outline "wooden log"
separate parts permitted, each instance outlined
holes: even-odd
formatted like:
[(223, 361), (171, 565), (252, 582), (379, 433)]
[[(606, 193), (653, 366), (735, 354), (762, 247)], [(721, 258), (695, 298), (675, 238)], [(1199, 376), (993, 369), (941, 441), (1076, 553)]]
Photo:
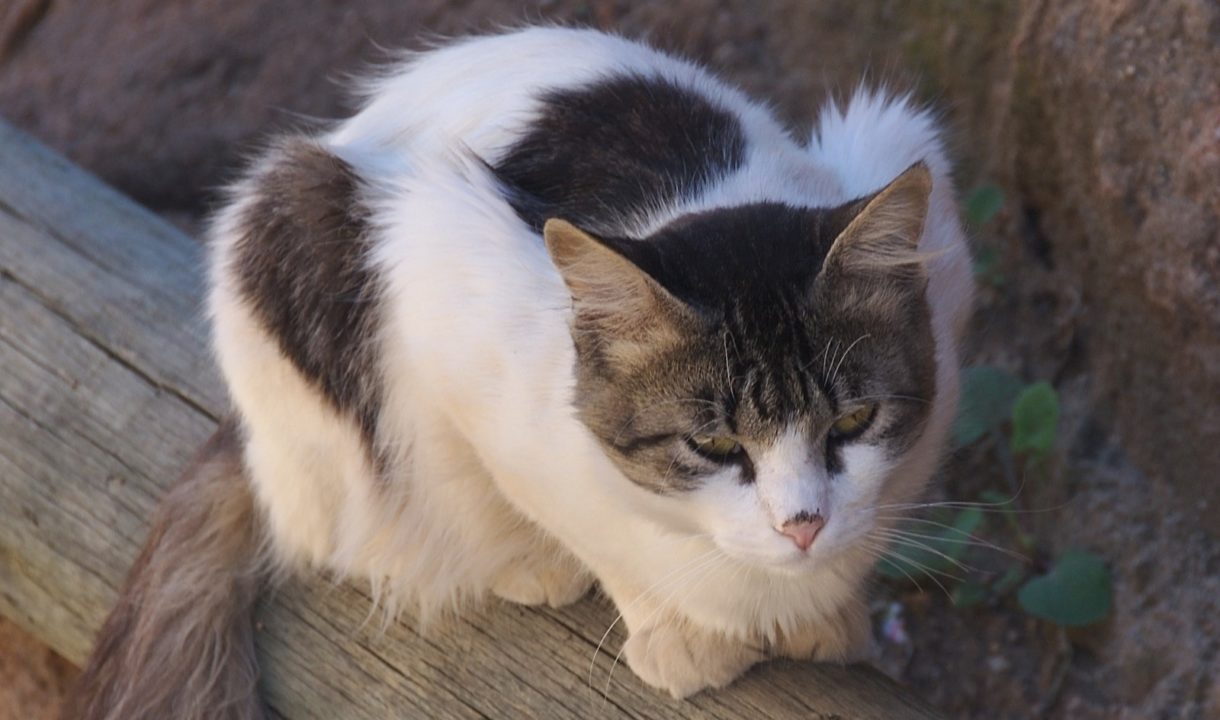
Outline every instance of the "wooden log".
[[(141, 543), (158, 496), (213, 428), (224, 407), (224, 393), (206, 347), (201, 311), (200, 249), (192, 240), (0, 121), (0, 611), (76, 663), (82, 662)], [(616, 628), (600, 653), (594, 651), (615, 615), (607, 602), (592, 598), (562, 610), (536, 610), (495, 602), (467, 616), (421, 632), (408, 617), (386, 625), (370, 606), (367, 588), (315, 575), (291, 579), (261, 603), (259, 642), (264, 692), (274, 714), (285, 718), (504, 717), (744, 718), (749, 717), (934, 718), (937, 713), (871, 668), (773, 662), (757, 668), (730, 688), (679, 702), (643, 685), (616, 659), (622, 636)]]

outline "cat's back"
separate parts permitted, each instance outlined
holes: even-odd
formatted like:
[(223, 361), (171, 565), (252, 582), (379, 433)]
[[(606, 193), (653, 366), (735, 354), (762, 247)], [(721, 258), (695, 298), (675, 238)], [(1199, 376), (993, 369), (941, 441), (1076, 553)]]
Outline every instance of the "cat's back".
[[(532, 27), (505, 34), (464, 38), (425, 52), (410, 55), (402, 62), (388, 67), (363, 85), (364, 108), (328, 137), (334, 145), (348, 148), (407, 149), (417, 153), (432, 150), (452, 151), (457, 144), (489, 160), (507, 149), (534, 120), (550, 96), (596, 86), (612, 79), (629, 77), (683, 90), (689, 99), (706, 102), (753, 125), (762, 124), (768, 132), (777, 130), (767, 114), (756, 109), (741, 93), (721, 82), (696, 65), (625, 38), (592, 30), (552, 27)], [(631, 104), (640, 98), (622, 95), (620, 104)]]
[[(620, 236), (642, 236), (678, 215), (709, 205), (738, 204), (767, 199), (800, 205), (837, 200), (837, 181), (813, 165), (808, 156), (766, 108), (698, 65), (625, 38), (591, 30), (560, 28), (529, 28), (507, 34), (464, 39), (409, 58), (366, 83), (363, 109), (321, 139), (333, 152), (354, 166), (372, 187), (389, 188), (386, 205), (413, 206), (412, 215), (465, 195), (467, 216), (508, 204), (516, 221), (537, 234), (547, 217), (562, 217), (595, 232)], [(410, 227), (412, 236), (429, 235), (423, 227)]]

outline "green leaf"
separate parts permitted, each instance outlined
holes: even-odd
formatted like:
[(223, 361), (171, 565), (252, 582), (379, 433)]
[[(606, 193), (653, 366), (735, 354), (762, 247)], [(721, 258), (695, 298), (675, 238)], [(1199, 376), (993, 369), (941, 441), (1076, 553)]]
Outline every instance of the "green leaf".
[(992, 489), (985, 489), (980, 494), (980, 499), (984, 502), (993, 506), (1001, 506), (1009, 508), (1013, 505), (1014, 501), (1013, 497)]
[(951, 527), (929, 532), (923, 524), (911, 532), (932, 537), (916, 537), (911, 541), (921, 543), (926, 547), (915, 547), (902, 543), (891, 543), (887, 557), (878, 563), (877, 570), (884, 576), (896, 579), (916, 578), (930, 573), (960, 571), (956, 564), (968, 546), (965, 542), (980, 525), (984, 516), (980, 508), (969, 508), (958, 513)]
[(1024, 579), (1026, 571), (1024, 566), (1018, 564), (1014, 564), (996, 581), (992, 588), (996, 595), (1003, 596), (1010, 592)]
[(999, 254), (995, 248), (990, 246), (986, 246), (978, 249), (973, 256), (973, 269), (976, 276), (983, 276), (992, 271), (995, 266), (999, 261)]
[(952, 430), (954, 447), (963, 447), (971, 444), (1002, 424), (1010, 416), (1014, 400), (1021, 391), (1022, 382), (1006, 370), (990, 366), (976, 366), (965, 369), (961, 376), (961, 399), (958, 414)]
[[(984, 517), (982, 509), (977, 507), (971, 507), (960, 512), (953, 523), (954, 527), (954, 531), (945, 531), (950, 538), (964, 539), (968, 539), (983, 521)], [(959, 543), (959, 548), (964, 546)]]
[(1109, 571), (1101, 557), (1083, 551), (1067, 551), (1056, 563), (1050, 573), (1030, 580), (1018, 592), (1019, 603), (1028, 614), (1064, 626), (1081, 626), (1093, 624), (1105, 618), (1111, 608), (1112, 582)]
[(975, 606), (983, 602), (987, 597), (987, 589), (983, 584), (974, 580), (968, 579), (955, 587), (951, 594), (951, 599), (955, 607), (962, 608), (967, 608)]
[(973, 272), (976, 278), (981, 282), (997, 287), (1003, 284), (1004, 276), (1000, 269), (1000, 255), (994, 247), (986, 246), (978, 249), (975, 253), (973, 263)]
[(982, 501), (990, 506), (993, 511), (1000, 513), (1005, 517), (1005, 520), (1012, 520), (1017, 508), (1016, 498), (1015, 495), (1007, 495), (994, 490), (989, 489), (981, 492), (979, 497)]
[(970, 195), (966, 203), (965, 213), (968, 225), (978, 228), (993, 219), (1003, 206), (1004, 198), (1002, 190), (994, 184), (989, 183), (978, 186)]
[(1014, 403), (1012, 409), (1013, 434), (1011, 440), (1011, 446), (1014, 453), (1027, 453), (1034, 457), (1044, 457), (1053, 449), (1056, 438), (1060, 413), (1057, 393), (1049, 383), (1043, 381), (1031, 385), (1023, 390)]

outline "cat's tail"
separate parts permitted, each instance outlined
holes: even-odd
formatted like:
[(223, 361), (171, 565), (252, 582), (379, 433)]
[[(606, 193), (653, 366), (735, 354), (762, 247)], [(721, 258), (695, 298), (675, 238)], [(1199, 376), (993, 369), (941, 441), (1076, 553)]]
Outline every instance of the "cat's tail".
[(951, 167), (946, 154), (940, 124), (932, 111), (917, 104), (910, 93), (892, 93), (884, 88), (872, 88), (862, 85), (855, 90), (844, 104), (830, 98), (819, 112), (809, 145), (810, 152), (824, 164), (838, 172), (845, 194), (855, 197), (876, 191), (915, 163), (922, 162), (928, 166), (936, 185), (950, 186)]
[(243, 468), (240, 436), (234, 421), (224, 421), (159, 507), (147, 544), (131, 569), (120, 599), (103, 626), (92, 655), (62, 714), (65, 720), (141, 720), (155, 718), (248, 720), (265, 717), (257, 692), (257, 668), (254, 650), (253, 605), (268, 574), (253, 495)]

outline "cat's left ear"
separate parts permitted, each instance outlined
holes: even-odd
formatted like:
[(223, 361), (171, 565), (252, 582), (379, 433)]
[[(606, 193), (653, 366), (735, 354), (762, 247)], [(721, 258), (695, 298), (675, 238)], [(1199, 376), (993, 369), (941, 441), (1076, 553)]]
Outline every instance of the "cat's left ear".
[(572, 297), (575, 317), (575, 332), (578, 346), (585, 340), (622, 361), (637, 357), (640, 352), (655, 349), (678, 336), (677, 329), (691, 317), (689, 308), (615, 247), (563, 219), (553, 218), (545, 223), (543, 234), (546, 246)]

